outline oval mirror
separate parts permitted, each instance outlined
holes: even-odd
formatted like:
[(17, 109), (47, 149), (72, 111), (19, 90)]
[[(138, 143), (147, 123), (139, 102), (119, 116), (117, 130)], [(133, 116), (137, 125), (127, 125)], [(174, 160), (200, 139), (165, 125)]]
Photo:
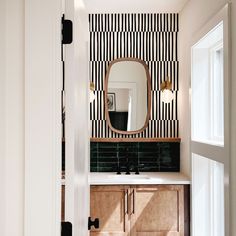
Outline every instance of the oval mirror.
[(106, 115), (108, 124), (112, 130), (118, 133), (125, 134), (133, 134), (141, 132), (147, 127), (149, 119), (151, 102), (150, 95), (150, 77), (148, 68), (144, 61), (137, 59), (127, 58), (122, 59), (117, 59), (112, 61), (108, 68), (106, 76), (105, 91), (105, 103)]

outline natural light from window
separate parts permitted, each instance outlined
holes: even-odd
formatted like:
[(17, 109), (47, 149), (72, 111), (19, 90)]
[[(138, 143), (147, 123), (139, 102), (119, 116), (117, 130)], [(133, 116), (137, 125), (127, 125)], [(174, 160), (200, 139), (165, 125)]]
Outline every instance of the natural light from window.
[(199, 142), (206, 143), (218, 146), (224, 146), (224, 75), (223, 66), (224, 62), (223, 39), (223, 23), (220, 23), (196, 44), (192, 48), (192, 64), (195, 64), (192, 67), (192, 140)]
[(217, 162), (196, 154), (192, 154), (192, 192), (193, 200), (192, 198), (193, 210), (193, 236), (224, 236), (224, 164)]

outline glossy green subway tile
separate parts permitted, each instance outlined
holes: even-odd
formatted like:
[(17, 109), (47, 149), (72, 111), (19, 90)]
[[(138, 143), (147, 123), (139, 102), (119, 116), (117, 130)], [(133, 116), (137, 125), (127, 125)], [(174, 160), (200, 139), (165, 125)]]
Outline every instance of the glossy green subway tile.
[(96, 171), (95, 166), (97, 164), (97, 171), (102, 172), (106, 172), (110, 171), (115, 172), (117, 171), (119, 165), (123, 172), (126, 168), (127, 164), (134, 169), (141, 166), (140, 172), (145, 171), (179, 171), (180, 165), (180, 143), (151, 143), (149, 142), (145, 143), (91, 143), (91, 149), (90, 147), (91, 157), (91, 171)]
[(98, 172), (98, 168), (96, 167), (90, 167), (90, 172)]

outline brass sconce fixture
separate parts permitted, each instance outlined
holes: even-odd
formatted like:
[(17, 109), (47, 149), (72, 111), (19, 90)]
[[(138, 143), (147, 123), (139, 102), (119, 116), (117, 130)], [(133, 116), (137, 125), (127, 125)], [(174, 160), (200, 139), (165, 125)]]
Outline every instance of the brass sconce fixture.
[(161, 98), (162, 102), (166, 103), (170, 103), (174, 98), (174, 94), (172, 90), (172, 83), (169, 78), (168, 75), (165, 81), (161, 83)]
[(90, 99), (90, 103), (94, 101), (95, 100), (95, 96), (94, 92), (95, 90), (95, 86), (93, 82), (90, 82), (90, 97), (89, 95)]

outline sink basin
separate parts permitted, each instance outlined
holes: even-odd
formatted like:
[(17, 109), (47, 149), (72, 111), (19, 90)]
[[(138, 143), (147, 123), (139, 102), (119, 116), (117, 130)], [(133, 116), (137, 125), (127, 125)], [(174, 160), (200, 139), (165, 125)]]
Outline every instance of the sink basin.
[(134, 179), (132, 180), (139, 179), (149, 179), (149, 177), (145, 175), (133, 175), (135, 174), (131, 175), (121, 175), (113, 174), (115, 175), (110, 175), (107, 177), (114, 179), (118, 179), (116, 180), (120, 179), (124, 180), (128, 179), (126, 180)]

